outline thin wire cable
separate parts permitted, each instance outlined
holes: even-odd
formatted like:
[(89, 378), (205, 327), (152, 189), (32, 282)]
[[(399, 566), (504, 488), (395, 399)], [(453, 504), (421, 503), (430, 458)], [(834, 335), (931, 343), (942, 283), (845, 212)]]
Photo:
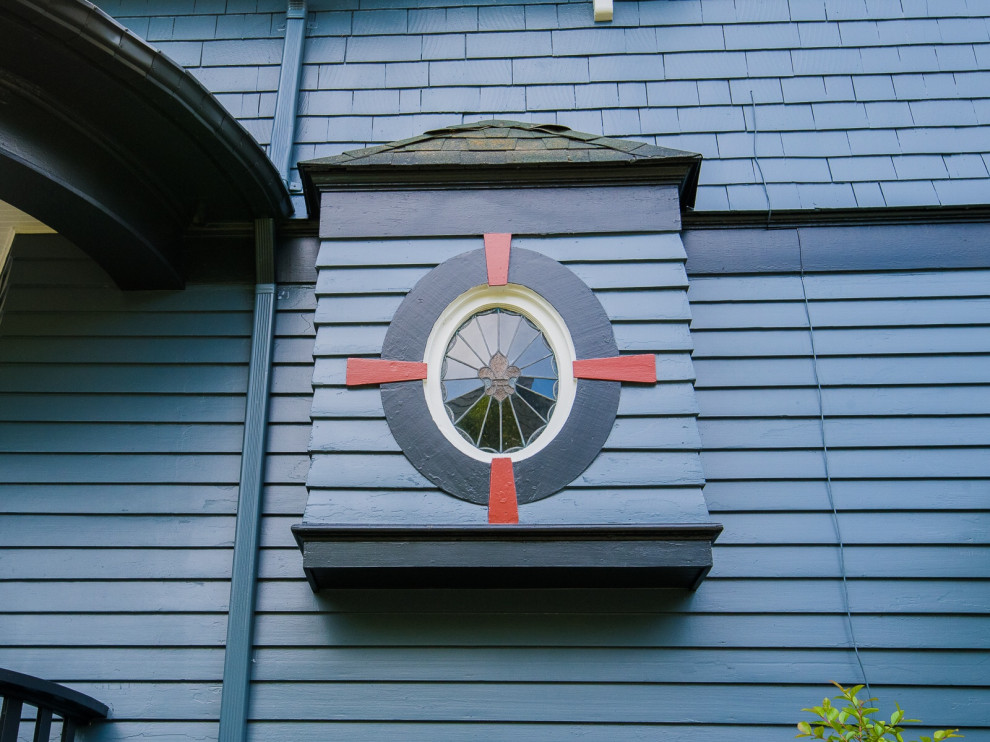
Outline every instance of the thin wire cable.
[(829, 463), (829, 454), (826, 434), (822, 387), (818, 372), (818, 359), (815, 340), (815, 332), (810, 313), (810, 306), (806, 286), (802, 244), (800, 230), (795, 230), (797, 235), (799, 254), (800, 277), (804, 307), (808, 326), (813, 364), (813, 376), (816, 389), (819, 409), (820, 434), (821, 432), (826, 490), (839, 552), (839, 563), (842, 586), (843, 600), (852, 647), (862, 675), (863, 683), (866, 688), (868, 697), (872, 698), (872, 693), (863, 661), (860, 654), (856, 638), (851, 611), (843, 541), (841, 534), (837, 510), (833, 495)]
[(761, 166), (757, 152), (758, 127), (756, 109), (755, 99), (752, 89), (750, 93), (753, 118), (753, 135), (752, 139), (753, 145), (753, 154), (755, 163), (761, 179), (767, 204), (768, 211), (767, 216), (767, 226), (769, 229), (772, 215), (772, 207), (769, 195), (767, 183)]

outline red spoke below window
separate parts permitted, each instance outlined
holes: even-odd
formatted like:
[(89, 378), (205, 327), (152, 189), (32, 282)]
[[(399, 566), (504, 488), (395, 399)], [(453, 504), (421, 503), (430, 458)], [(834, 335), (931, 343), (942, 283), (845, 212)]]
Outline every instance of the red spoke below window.
[(656, 360), (654, 354), (642, 354), (593, 359), (577, 360), (573, 361), (573, 373), (576, 378), (607, 380), (625, 382), (654, 383), (658, 380), (656, 370)]
[(507, 284), (511, 242), (512, 235), (507, 233), (491, 233), (484, 235), (484, 239), (488, 281), (489, 286), (502, 286)]
[(519, 522), (515, 483), (512, 462), (511, 458), (494, 458), (491, 463), (490, 476), (490, 489), (488, 519), (490, 524), (514, 524)]
[(427, 374), (427, 363), (389, 360), (383, 359), (348, 358), (346, 372), (346, 386), (374, 385), (391, 382), (426, 379)]

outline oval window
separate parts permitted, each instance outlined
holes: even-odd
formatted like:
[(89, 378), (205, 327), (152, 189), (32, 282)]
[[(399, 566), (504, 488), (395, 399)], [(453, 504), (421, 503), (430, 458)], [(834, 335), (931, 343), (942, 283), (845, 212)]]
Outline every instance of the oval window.
[(521, 450), (534, 441), (546, 428), (553, 414), (558, 395), (558, 374), (556, 358), (543, 332), (524, 315), (500, 306), (475, 314), (457, 329), (447, 348), (441, 372), (441, 386), (447, 414), (457, 431), (471, 444), (485, 452), (503, 454)]

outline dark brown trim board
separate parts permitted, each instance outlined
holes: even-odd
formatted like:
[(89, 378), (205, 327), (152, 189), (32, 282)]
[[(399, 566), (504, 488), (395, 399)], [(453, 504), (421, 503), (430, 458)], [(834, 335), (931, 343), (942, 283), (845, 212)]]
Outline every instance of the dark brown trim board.
[(670, 587), (695, 589), (712, 567), (712, 544), (723, 528), (717, 524), (665, 524), (645, 526), (582, 526), (578, 527), (511, 525), (466, 527), (416, 526), (398, 528), (293, 525), (293, 532), (303, 551), (304, 568), (314, 590), (329, 588), (558, 588)]
[[(803, 269), (810, 272), (946, 269), (990, 267), (990, 211), (972, 211), (962, 220), (963, 214), (955, 209), (943, 213), (937, 210), (924, 210), (930, 221), (909, 220), (901, 210), (887, 212), (845, 211), (837, 213), (818, 212), (774, 217), (775, 221), (758, 223), (732, 214), (693, 215), (685, 220), (687, 227), (682, 234), (688, 258), (687, 269), (690, 274), (764, 273), (797, 272)], [(980, 214), (985, 221), (969, 220)]]

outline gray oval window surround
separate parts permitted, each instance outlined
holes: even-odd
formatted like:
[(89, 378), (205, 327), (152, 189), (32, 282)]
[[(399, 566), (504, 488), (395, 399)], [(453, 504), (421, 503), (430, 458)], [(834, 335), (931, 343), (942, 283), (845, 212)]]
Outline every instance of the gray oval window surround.
[[(423, 383), (395, 382), (381, 384), (383, 406), (389, 427), (408, 460), (427, 478), (450, 495), (482, 505), (488, 505), (492, 456), (512, 456), (518, 502), (522, 504), (550, 496), (576, 479), (599, 453), (612, 428), (618, 407), (620, 382), (572, 377), (568, 370), (573, 359), (617, 356), (617, 349), (608, 316), (591, 290), (567, 268), (538, 252), (513, 247), (506, 287), (488, 287), (485, 251), (481, 248), (449, 259), (424, 276), (407, 295), (394, 315), (383, 344), (382, 358), (427, 363), (436, 375), (436, 401), (428, 401), (431, 379)], [(517, 332), (523, 332), (515, 348), (500, 337), (502, 331)], [(529, 311), (530, 303), (548, 306), (538, 317)], [(473, 408), (476, 419), (463, 421)], [(533, 347), (518, 348), (527, 338)], [(497, 417), (488, 417), (496, 404)]]

